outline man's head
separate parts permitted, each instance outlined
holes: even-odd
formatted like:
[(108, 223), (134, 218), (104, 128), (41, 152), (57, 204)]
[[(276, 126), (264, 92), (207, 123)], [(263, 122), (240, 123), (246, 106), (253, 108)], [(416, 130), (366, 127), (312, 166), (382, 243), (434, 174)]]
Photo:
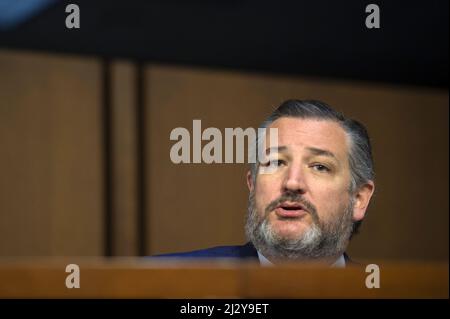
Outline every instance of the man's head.
[(352, 234), (356, 232), (364, 216), (374, 190), (374, 175), (370, 141), (366, 130), (363, 125), (354, 120), (348, 119), (324, 103), (317, 101), (305, 101), (291, 100), (284, 103), (263, 123), (261, 127), (278, 129), (278, 143), (276, 149), (270, 146), (269, 137), (265, 136), (266, 149), (271, 149), (267, 157), (260, 162), (253, 164), (247, 178), (250, 194), (246, 230), (247, 236), (261, 253), (272, 260), (332, 260), (343, 253)]

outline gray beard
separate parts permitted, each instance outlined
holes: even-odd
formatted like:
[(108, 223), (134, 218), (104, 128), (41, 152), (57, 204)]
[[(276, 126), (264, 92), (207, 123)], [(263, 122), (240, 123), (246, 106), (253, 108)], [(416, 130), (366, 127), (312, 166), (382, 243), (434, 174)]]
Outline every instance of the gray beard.
[(258, 251), (266, 257), (278, 260), (295, 260), (299, 261), (312, 260), (310, 261), (332, 258), (336, 258), (344, 253), (347, 246), (353, 230), (353, 225), (352, 216), (354, 204), (353, 200), (350, 200), (349, 204), (342, 213), (336, 214), (337, 218), (326, 223), (320, 220), (314, 210), (313, 212), (312, 225), (302, 234), (295, 238), (286, 238), (278, 235), (272, 228), (269, 221), (267, 212), (263, 217), (256, 210), (254, 190), (249, 194), (249, 201), (247, 218), (245, 228), (246, 236), (253, 244)]

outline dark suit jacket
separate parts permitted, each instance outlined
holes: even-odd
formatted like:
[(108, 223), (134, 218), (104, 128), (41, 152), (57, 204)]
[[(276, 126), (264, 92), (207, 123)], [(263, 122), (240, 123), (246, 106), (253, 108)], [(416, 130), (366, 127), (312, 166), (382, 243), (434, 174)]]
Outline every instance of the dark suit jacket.
[(186, 252), (165, 254), (153, 256), (156, 257), (169, 257), (192, 258), (240, 258), (238, 259), (254, 258), (258, 259), (258, 255), (256, 250), (252, 243), (248, 242), (247, 244), (240, 246), (221, 246), (205, 249)]
[[(206, 249), (187, 252), (176, 253), (157, 255), (152, 257), (164, 257), (187, 258), (227, 258), (250, 259), (258, 259), (258, 254), (256, 249), (250, 241), (244, 245), (240, 246), (220, 246)], [(344, 257), (347, 265), (358, 265), (358, 263), (353, 262), (344, 252)]]

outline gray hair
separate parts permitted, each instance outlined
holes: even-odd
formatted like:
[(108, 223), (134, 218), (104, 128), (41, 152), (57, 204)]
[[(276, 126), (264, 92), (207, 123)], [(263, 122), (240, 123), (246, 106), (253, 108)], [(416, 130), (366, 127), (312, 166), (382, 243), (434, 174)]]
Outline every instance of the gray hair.
[[(317, 100), (288, 100), (283, 103), (261, 124), (260, 128), (267, 128), (276, 120), (283, 117), (289, 117), (307, 119), (314, 119), (334, 121), (342, 127), (350, 139), (349, 164), (351, 175), (351, 182), (349, 186), (349, 192), (352, 194), (360, 187), (369, 181), (373, 181), (375, 177), (374, 168), (371, 145), (368, 133), (363, 124), (353, 119), (347, 118), (341, 113), (335, 110), (325, 103)], [(259, 162), (251, 164), (250, 168), (253, 182), (256, 182), (256, 178)], [(356, 233), (362, 221), (355, 223), (353, 233)]]

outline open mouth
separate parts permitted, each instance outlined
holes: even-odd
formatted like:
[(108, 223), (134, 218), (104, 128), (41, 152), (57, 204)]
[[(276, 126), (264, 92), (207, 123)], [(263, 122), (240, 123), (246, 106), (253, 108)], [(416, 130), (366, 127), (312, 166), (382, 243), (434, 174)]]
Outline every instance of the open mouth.
[(298, 203), (290, 203), (286, 202), (279, 205), (275, 210), (276, 214), (280, 217), (287, 218), (297, 218), (302, 216), (306, 214), (307, 212), (304, 207), (304, 206)]

